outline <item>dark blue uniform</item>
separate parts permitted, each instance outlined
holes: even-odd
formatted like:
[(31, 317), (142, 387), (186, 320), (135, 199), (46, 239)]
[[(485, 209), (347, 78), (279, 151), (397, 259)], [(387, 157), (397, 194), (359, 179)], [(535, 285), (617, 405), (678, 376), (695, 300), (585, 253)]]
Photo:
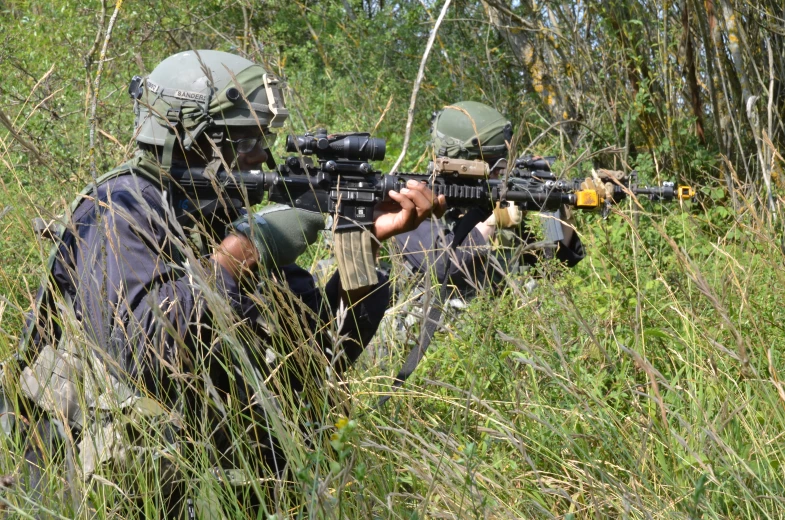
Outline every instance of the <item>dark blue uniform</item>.
[[(154, 346), (168, 362), (178, 343), (192, 344), (193, 329), (219, 309), (211, 309), (201, 293), (201, 288), (189, 278), (193, 275), (185, 264), (196, 257), (187, 255), (188, 239), (175, 223), (161, 188), (142, 177), (126, 174), (113, 179), (98, 187), (96, 199), (86, 198), (76, 209), (60, 246), (53, 270), (53, 276), (60, 293), (69, 295), (77, 316), (81, 319), (88, 342), (103, 350), (133, 379), (141, 378), (154, 387), (147, 349)], [(389, 293), (383, 282), (355, 308), (352, 319), (345, 319), (340, 335), (347, 335), (350, 341), (344, 341), (346, 359), (343, 368), (355, 360), (373, 335), (389, 302)], [(337, 272), (321, 291), (309, 273), (296, 265), (282, 267), (279, 277), (323, 324), (332, 320), (339, 303), (340, 287)], [(202, 258), (202, 262), (215, 277), (215, 286), (222, 294), (238, 318), (253, 323), (259, 321), (262, 311), (248, 289), (240, 286), (217, 264)], [(333, 356), (328, 345), (322, 345), (329, 357)], [(40, 341), (41, 333), (35, 333), (36, 341)]]
[[(443, 276), (447, 259), (449, 254), (449, 273), (450, 281), (465, 296), (471, 294), (471, 288), (483, 286), (488, 280), (498, 280), (498, 276), (494, 276), (495, 268), (489, 263), (488, 256), (493, 254), (487, 241), (477, 229), (473, 228), (468, 234), (460, 247), (453, 253), (447, 253), (448, 246), (453, 240), (453, 231), (440, 220), (431, 219), (420, 225), (416, 230), (395, 236), (395, 241), (404, 259), (415, 272), (422, 272), (427, 269), (433, 268), (439, 280)], [(574, 266), (584, 258), (585, 252), (577, 233), (573, 233), (569, 239), (557, 243), (553, 255), (569, 267)], [(531, 244), (535, 240), (523, 223), (515, 233), (517, 245)], [(539, 257), (535, 252), (524, 252), (520, 260), (521, 264), (531, 266), (536, 264)], [(503, 260), (501, 266), (506, 267)]]
[[(385, 277), (376, 289), (342, 318), (340, 330), (329, 333), (340, 303), (340, 286), (337, 272), (321, 290), (308, 272), (295, 265), (284, 266), (274, 277), (261, 277), (259, 284), (241, 285), (208, 256), (195, 254), (184, 231), (177, 224), (161, 187), (141, 176), (125, 174), (99, 185), (94, 197), (87, 197), (77, 206), (59, 246), (52, 273), (55, 289), (71, 301), (76, 317), (80, 320), (86, 341), (115, 376), (138, 385), (170, 406), (176, 406), (187, 415), (189, 406), (198, 410), (207, 402), (204, 395), (183, 396), (183, 375), (190, 371), (183, 359), (202, 364), (189, 367), (196, 372), (209, 374), (210, 383), (219, 393), (250, 405), (246, 413), (252, 426), (264, 429), (263, 410), (256, 408), (247, 386), (238, 378), (239, 370), (236, 344), (228, 345), (212, 333), (225, 333), (228, 326), (252, 333), (237, 333), (255, 369), (265, 375), (272, 373), (268, 348), (277, 347), (277, 359), (287, 359), (290, 365), (276, 371), (277, 383), (268, 384), (275, 395), (299, 395), (307, 383), (317, 386), (325, 378), (324, 363), (312, 363), (307, 367), (293, 366), (299, 358), (291, 353), (296, 349), (309, 349), (310, 358), (326, 358), (337, 373), (353, 363), (374, 335), (389, 303), (389, 292)], [(49, 312), (39, 312), (32, 339), (33, 345), (55, 344), (59, 331), (50, 305)], [(266, 438), (260, 459), (276, 474), (285, 467), (275, 439), (261, 431), (255, 438)], [(230, 458), (232, 432), (216, 432), (213, 437), (222, 458)], [(341, 337), (340, 348), (330, 340)], [(204, 269), (194, 269), (192, 263), (200, 263)], [(206, 273), (210, 280), (195, 280)], [(222, 237), (225, 230), (217, 230), (215, 236)]]

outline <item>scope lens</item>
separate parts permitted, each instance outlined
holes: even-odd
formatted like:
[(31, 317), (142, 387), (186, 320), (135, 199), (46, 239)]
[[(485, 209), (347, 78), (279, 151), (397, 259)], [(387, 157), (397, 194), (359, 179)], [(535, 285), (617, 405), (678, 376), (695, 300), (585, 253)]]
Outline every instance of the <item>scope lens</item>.
[(305, 155), (311, 155), (314, 151), (315, 139), (309, 135), (302, 136), (292, 135), (288, 135), (286, 143), (286, 151), (292, 153), (301, 153)]

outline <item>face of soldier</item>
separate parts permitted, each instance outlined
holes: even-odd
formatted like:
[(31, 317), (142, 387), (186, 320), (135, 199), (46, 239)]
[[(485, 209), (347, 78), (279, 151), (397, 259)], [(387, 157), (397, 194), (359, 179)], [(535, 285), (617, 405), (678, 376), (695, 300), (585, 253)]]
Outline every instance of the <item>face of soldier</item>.
[(237, 169), (246, 171), (258, 169), (267, 159), (266, 142), (263, 131), (255, 127), (238, 127), (230, 129), (230, 134), (224, 144), (222, 149), (222, 153), (227, 162), (230, 163), (236, 158)]
[(503, 175), (507, 167), (507, 163), (505, 158), (485, 158), (485, 160), (489, 165), (491, 169), (489, 174), (489, 178), (494, 179), (498, 179), (502, 175)]

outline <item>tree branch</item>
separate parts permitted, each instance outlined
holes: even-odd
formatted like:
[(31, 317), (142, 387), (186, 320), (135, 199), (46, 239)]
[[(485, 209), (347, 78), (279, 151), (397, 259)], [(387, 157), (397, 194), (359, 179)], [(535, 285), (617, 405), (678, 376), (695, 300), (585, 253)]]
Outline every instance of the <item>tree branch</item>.
[(29, 151), (31, 152), (34, 157), (38, 162), (43, 164), (44, 162), (42, 155), (35, 145), (25, 138), (15, 130), (11, 121), (5, 113), (0, 108), (0, 123), (9, 131), (13, 138)]
[(92, 91), (89, 137), (90, 145), (89, 151), (91, 174), (94, 180), (97, 177), (95, 155), (95, 137), (97, 125), (96, 118), (100, 81), (107, 50), (110, 41), (113, 28), (123, 2), (123, 0), (117, 0), (114, 11), (107, 27), (103, 44), (99, 57), (99, 61)]
[(416, 103), (417, 96), (422, 79), (423, 79), (425, 66), (439, 28), (446, 14), (452, 0), (446, 0), (432, 30), (423, 55), (413, 89), (408, 114), (402, 151), (391, 170), (392, 173), (397, 170), (406, 154), (410, 138), (413, 121), (414, 110)]

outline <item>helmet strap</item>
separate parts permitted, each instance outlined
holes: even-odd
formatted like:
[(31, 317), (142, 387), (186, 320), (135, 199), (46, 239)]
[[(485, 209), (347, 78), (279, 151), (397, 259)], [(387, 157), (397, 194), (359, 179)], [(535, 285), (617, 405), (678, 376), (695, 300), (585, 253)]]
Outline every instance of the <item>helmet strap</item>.
[[(205, 166), (204, 172), (209, 178), (213, 178), (224, 163), (224, 158), (221, 149), (224, 142), (225, 136), (224, 132), (219, 130), (206, 133), (206, 138), (210, 143), (212, 150), (212, 156)], [(233, 169), (236, 163), (236, 157), (230, 166), (229, 164), (229, 172)]]
[(170, 130), (167, 134), (165, 139), (161, 161), (161, 165), (164, 170), (169, 171), (172, 165), (172, 159), (174, 146), (178, 139), (175, 132)]
[[(205, 166), (204, 171), (205, 176), (210, 179), (215, 179), (217, 173), (223, 164), (223, 159), (219, 157), (211, 159)], [(234, 168), (234, 162), (230, 166), (230, 170)]]
[(182, 114), (180, 108), (170, 108), (166, 114), (166, 118), (169, 123), (169, 130), (167, 133), (164, 143), (163, 153), (161, 159), (161, 164), (164, 169), (168, 171), (171, 167), (174, 147), (176, 143), (180, 138), (180, 134), (182, 127)]
[(211, 120), (207, 120), (200, 122), (194, 130), (186, 133), (183, 143), (185, 150), (189, 150), (193, 144), (199, 137), (208, 127), (212, 122)]
[(223, 131), (214, 131), (207, 133), (207, 139), (211, 142), (212, 152), (212, 159), (222, 159), (221, 146), (223, 145), (225, 136)]

